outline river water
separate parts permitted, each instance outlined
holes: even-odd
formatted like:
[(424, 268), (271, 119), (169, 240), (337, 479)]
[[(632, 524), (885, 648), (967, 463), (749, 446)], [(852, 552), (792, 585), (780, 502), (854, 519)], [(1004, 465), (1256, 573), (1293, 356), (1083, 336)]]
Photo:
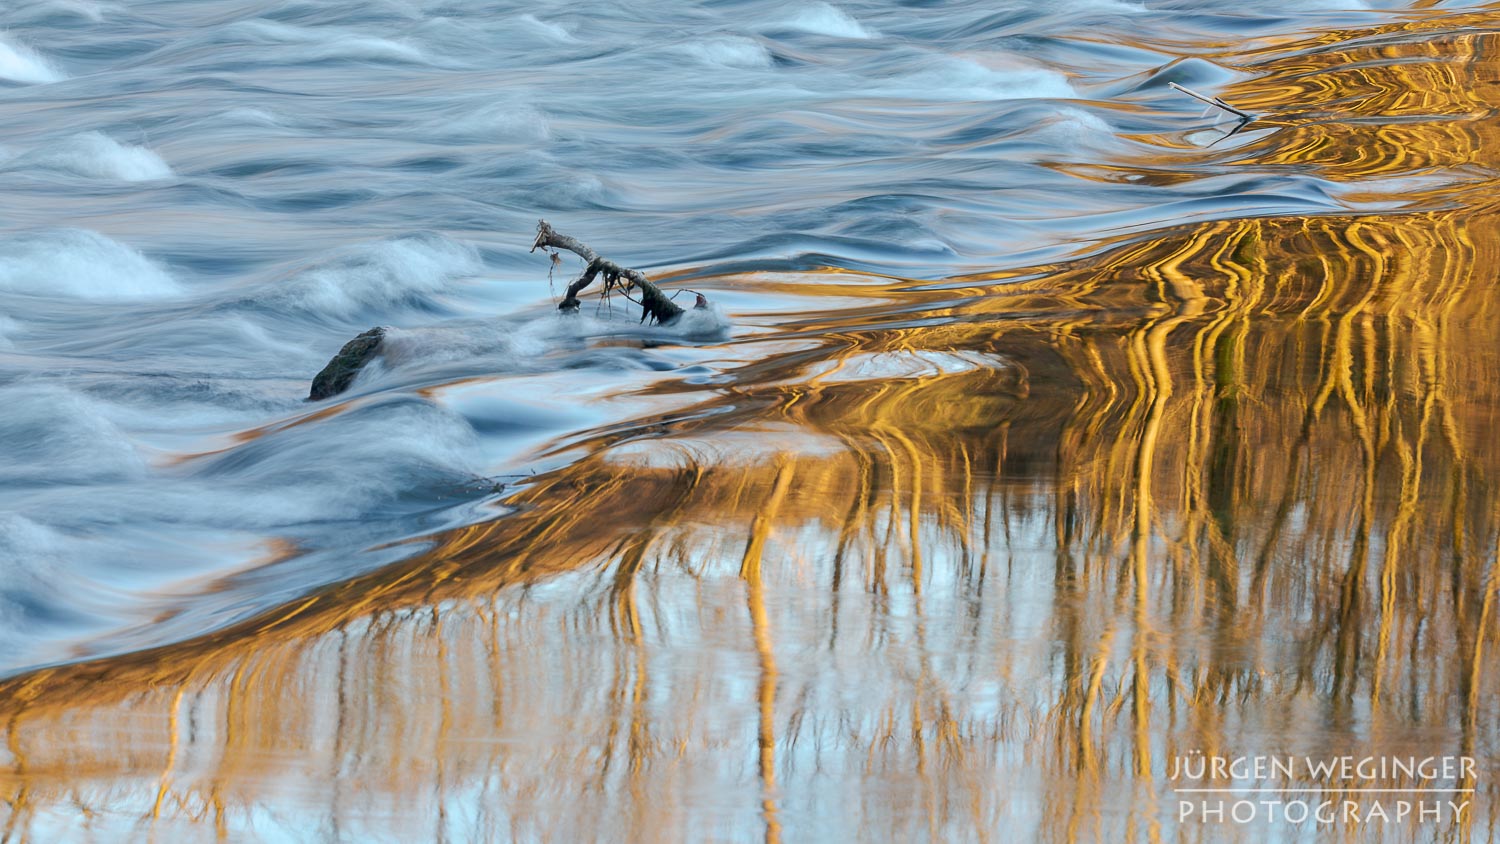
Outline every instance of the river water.
[[(1495, 197), (1498, 6), (1456, 2), (1073, 0), (517, 4), (492, 0), (9, 0), (0, 11), (0, 594), (0, 782), (5, 840), (1319, 840), (1488, 840), (1497, 828), (1496, 592), (1500, 513), (1500, 207)], [(1439, 821), (1219, 824), (1181, 817), (1173, 761), (1196, 751), (1227, 756), (1470, 756), (1479, 774), (1444, 784), (1473, 805)], [(579, 262), (529, 251), (538, 218), (709, 307), (652, 327), (624, 297), (590, 293), (576, 316), (554, 309)], [(383, 357), (335, 400), (305, 402), (309, 379), (345, 341), (372, 325), (390, 326)], [(1244, 126), (1168, 87), (1172, 81), (1222, 97), (1258, 117)]]

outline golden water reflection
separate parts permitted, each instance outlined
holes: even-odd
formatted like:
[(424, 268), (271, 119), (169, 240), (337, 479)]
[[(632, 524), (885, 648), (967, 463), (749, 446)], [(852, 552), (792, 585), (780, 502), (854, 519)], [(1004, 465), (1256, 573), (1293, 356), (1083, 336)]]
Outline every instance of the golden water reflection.
[[(1242, 219), (1165, 230), (1066, 264), (928, 284), (856, 278), (864, 305), (765, 320), (779, 330), (746, 339), (766, 351), (713, 388), (672, 383), (654, 393), (671, 411), (596, 433), (569, 467), (537, 478), (512, 496), (516, 515), (443, 535), (414, 559), (308, 597), (245, 625), (175, 647), (32, 673), (0, 684), (7, 840), (47, 840), (65, 831), (165, 841), (212, 839), (683, 840), (1264, 840), (1266, 828), (1179, 824), (1167, 766), (1180, 755), (1468, 755), (1480, 760), (1470, 811), (1435, 826), (1356, 824), (1276, 828), (1279, 838), (1490, 840), (1497, 832), (1496, 590), (1500, 583), (1500, 206), (1487, 180), (1445, 193), (1442, 208), (1379, 215)], [(1494, 76), (1472, 19), (1404, 41), (1345, 33), (1346, 53), (1288, 45), (1263, 60), (1255, 109), (1355, 98), (1343, 122), (1289, 126), (1259, 141), (1262, 151), (1348, 179), (1491, 158), (1493, 129), (1472, 120), (1478, 79)], [(1361, 117), (1408, 107), (1455, 120), (1411, 122), (1385, 152), (1358, 139)], [(817, 300), (833, 276), (718, 279), (717, 285)], [(1363, 47), (1373, 42), (1352, 82), (1337, 70)], [(1381, 94), (1403, 84), (1423, 93), (1407, 103)]]

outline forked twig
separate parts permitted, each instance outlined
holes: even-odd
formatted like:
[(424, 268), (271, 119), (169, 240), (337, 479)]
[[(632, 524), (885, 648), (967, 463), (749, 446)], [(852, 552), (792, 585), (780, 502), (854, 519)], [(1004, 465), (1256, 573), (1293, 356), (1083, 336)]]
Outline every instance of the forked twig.
[(587, 287), (602, 273), (605, 280), (605, 291), (617, 286), (625, 293), (634, 288), (640, 292), (644, 320), (649, 317), (658, 323), (670, 322), (682, 313), (683, 309), (675, 304), (641, 272), (620, 265), (601, 257), (585, 244), (575, 238), (558, 233), (545, 221), (539, 221), (532, 251), (544, 247), (567, 250), (577, 255), (587, 263), (585, 269), (568, 287), (563, 300), (558, 307), (565, 311), (577, 311), (579, 304), (577, 294)]
[(1219, 98), (1206, 95), (1192, 90), (1175, 82), (1167, 83), (1171, 88), (1201, 101), (1207, 104), (1227, 111), (1236, 115), (1246, 122), (1254, 119), (1254, 115), (1234, 107)]

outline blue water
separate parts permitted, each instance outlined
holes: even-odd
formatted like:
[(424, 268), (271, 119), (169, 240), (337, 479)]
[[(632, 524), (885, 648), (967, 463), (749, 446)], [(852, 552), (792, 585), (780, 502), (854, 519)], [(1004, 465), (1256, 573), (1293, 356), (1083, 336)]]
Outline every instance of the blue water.
[[(1350, 186), (1248, 165), (1240, 149), (1260, 137), (1256, 126), (1225, 140), (1223, 121), (1167, 87), (1169, 80), (1215, 91), (1251, 72), (1210, 62), (1210, 45), (1399, 19), (1404, 4), (1267, 0), (1245, 10), (1210, 0), (777, 3), (168, 0), (116, 2), (9, 0), (0, 14), (0, 471), (0, 672), (141, 648), (202, 633), (421, 550), (433, 531), (504, 515), (496, 484), (570, 460), (569, 436), (629, 417), (639, 388), (669, 379), (710, 389), (715, 371), (744, 362), (738, 312), (783, 310), (794, 321), (799, 302), (754, 294), (754, 273), (836, 267), (923, 279), (1065, 259), (1121, 235), (1194, 219), (1343, 209)], [(623, 306), (559, 318), (553, 304), (575, 265), (567, 261), (549, 283), (547, 260), (527, 250), (541, 217), (626, 265), (699, 279), (716, 306), (669, 328), (641, 328)], [(347, 338), (374, 324), (394, 326), (386, 359), (336, 402), (304, 403), (309, 379)], [(1178, 168), (1170, 180), (1098, 176), (1147, 161)]]

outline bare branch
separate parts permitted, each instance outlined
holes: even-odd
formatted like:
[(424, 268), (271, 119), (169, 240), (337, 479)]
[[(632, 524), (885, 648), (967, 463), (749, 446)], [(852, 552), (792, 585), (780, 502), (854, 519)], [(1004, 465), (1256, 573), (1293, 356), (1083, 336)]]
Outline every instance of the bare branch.
[(683, 310), (673, 302), (641, 272), (625, 267), (603, 258), (585, 244), (575, 238), (556, 232), (544, 219), (538, 222), (537, 234), (532, 247), (532, 251), (542, 247), (562, 249), (575, 253), (586, 262), (585, 270), (568, 286), (564, 299), (559, 305), (559, 310), (576, 311), (580, 305), (576, 295), (589, 286), (600, 273), (604, 274), (606, 286), (620, 285), (638, 290), (643, 311), (642, 320), (649, 316), (659, 323), (667, 323), (679, 316)]
[(1167, 83), (1171, 88), (1201, 101), (1209, 105), (1225, 110), (1238, 116), (1243, 120), (1248, 121), (1254, 119), (1254, 115), (1236, 108), (1219, 98), (1199, 93), (1174, 82)]

